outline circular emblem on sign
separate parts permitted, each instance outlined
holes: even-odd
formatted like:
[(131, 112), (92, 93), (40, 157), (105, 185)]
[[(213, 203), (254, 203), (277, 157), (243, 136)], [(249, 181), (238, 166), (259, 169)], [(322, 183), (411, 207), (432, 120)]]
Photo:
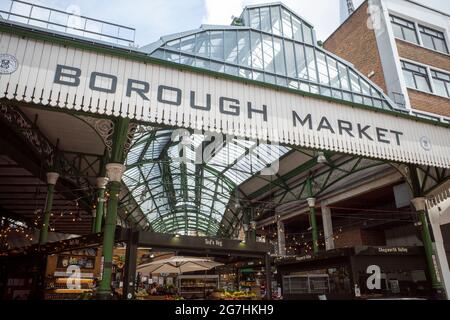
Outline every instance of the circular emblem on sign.
[(13, 56), (9, 54), (0, 54), (0, 74), (11, 74), (17, 70), (18, 64), (17, 59)]
[(432, 145), (430, 139), (427, 137), (424, 137), (420, 138), (420, 143), (422, 148), (426, 151), (430, 151), (432, 147)]

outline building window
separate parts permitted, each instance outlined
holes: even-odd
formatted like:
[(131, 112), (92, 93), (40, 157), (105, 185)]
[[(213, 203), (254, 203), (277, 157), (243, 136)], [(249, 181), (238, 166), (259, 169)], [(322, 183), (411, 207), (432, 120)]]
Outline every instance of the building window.
[(441, 52), (448, 54), (448, 49), (446, 43), (445, 38), (443, 33), (423, 26), (419, 26), (420, 33), (422, 38), (423, 45), (428, 48)]
[(431, 92), (429, 80), (426, 68), (410, 63), (402, 61), (402, 65), (403, 73), (405, 78), (406, 84), (408, 87), (417, 89), (422, 91)]
[(419, 43), (414, 23), (391, 15), (390, 17), (395, 37), (396, 37), (403, 40), (415, 43), (415, 44), (419, 44)]
[(450, 98), (450, 75), (448, 74), (432, 70), (431, 73), (432, 76), (435, 93)]
[[(449, 52), (444, 33), (421, 25), (419, 25), (419, 31), (421, 38), (423, 46), (427, 48), (447, 54), (450, 53)], [(418, 35), (415, 24), (413, 22), (391, 15), (390, 17), (393, 30), (395, 37), (412, 43), (419, 44), (419, 40)]]

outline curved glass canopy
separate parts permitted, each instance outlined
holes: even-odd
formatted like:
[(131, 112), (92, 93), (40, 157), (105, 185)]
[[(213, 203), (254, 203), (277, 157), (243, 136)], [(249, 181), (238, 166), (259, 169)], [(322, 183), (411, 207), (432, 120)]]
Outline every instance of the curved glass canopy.
[[(187, 135), (187, 140), (178, 131), (142, 128), (137, 135), (127, 158), (127, 171), (122, 179), (139, 205), (146, 218), (155, 232), (201, 235), (216, 235), (229, 236), (221, 231), (234, 229), (240, 223), (242, 215), (239, 199), (241, 195), (236, 187), (262, 170), (288, 152), (288, 148), (274, 145), (262, 144), (255, 141), (234, 139), (218, 143), (212, 136), (196, 134)], [(202, 150), (202, 159), (199, 158), (198, 150)]]
[[(136, 136), (127, 160), (127, 168), (124, 181), (145, 215), (153, 230), (157, 232), (199, 235), (212, 235), (229, 236), (241, 223), (242, 209), (239, 205), (239, 199), (246, 196), (239, 192), (239, 185), (287, 153), (289, 148), (236, 139), (218, 144), (209, 136), (189, 133), (188, 141), (183, 141), (183, 136), (173, 130), (149, 128), (143, 128)], [(316, 45), (315, 34), (312, 26), (281, 3), (246, 7), (240, 18), (234, 20), (232, 26), (203, 26), (199, 29), (165, 37), (141, 50), (156, 58), (263, 82), (362, 104), (372, 107), (391, 109), (393, 105), (383, 92), (358, 72), (349, 64)], [(214, 144), (212, 155), (197, 163), (195, 151), (201, 145), (206, 149)], [(184, 161), (179, 160), (181, 154)]]
[(378, 108), (393, 109), (394, 104), (382, 91), (347, 62), (328, 52), (316, 44), (315, 33), (312, 26), (282, 4), (278, 3), (265, 5), (246, 7), (240, 18), (234, 20), (233, 26), (220, 26), (202, 25), (199, 29), (161, 38), (161, 40), (142, 49), (147, 53), (156, 58), (272, 84)]

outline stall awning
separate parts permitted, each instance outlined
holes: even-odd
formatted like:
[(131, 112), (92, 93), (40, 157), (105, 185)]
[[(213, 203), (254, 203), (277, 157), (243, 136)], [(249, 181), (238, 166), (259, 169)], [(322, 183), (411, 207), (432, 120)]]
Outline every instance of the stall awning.
[(448, 168), (450, 167), (450, 131), (448, 126), (385, 110), (379, 110), (340, 100), (303, 93), (299, 91), (246, 80), (213, 72), (162, 62), (137, 54), (125, 54), (121, 51), (89, 49), (66, 41), (64, 45), (47, 37), (20, 37), (12, 27), (10, 33), (5, 27), (0, 34), (0, 50), (3, 73), (0, 77), (0, 97), (60, 109), (64, 109), (117, 117), (127, 117), (152, 125), (163, 125), (222, 133), (244, 138), (266, 140), (273, 144), (287, 144), (351, 154), (386, 160)]

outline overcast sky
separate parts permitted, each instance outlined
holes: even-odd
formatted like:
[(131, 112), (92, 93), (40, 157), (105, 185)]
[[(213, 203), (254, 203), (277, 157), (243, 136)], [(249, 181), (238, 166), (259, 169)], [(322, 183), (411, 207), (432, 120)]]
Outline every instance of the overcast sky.
[[(31, 2), (41, 4), (64, 10), (74, 6), (78, 7), (82, 15), (136, 28), (136, 43), (141, 46), (154, 42), (161, 36), (197, 28), (203, 23), (229, 25), (231, 21), (231, 16), (239, 16), (244, 5), (272, 2), (271, 0), (125, 0), (27, 0)], [(324, 40), (339, 26), (339, 0), (283, 0), (284, 3), (314, 25), (319, 39)], [(415, 0), (435, 8), (450, 13), (450, 0)], [(0, 0), (0, 7), (4, 6), (10, 0)], [(364, 0), (354, 0), (355, 6), (359, 6)]]

